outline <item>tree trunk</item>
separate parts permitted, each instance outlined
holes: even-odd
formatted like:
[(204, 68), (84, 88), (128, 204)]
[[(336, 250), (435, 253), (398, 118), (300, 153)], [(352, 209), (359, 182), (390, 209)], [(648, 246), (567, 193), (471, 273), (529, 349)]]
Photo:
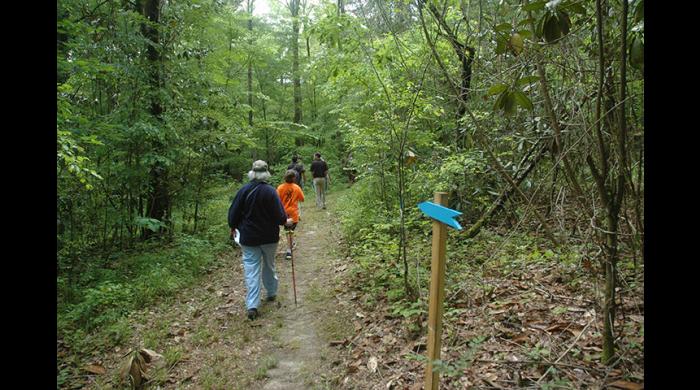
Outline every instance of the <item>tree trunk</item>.
[[(602, 311), (604, 323), (603, 336), (603, 348), (601, 359), (603, 363), (609, 365), (614, 363), (615, 357), (614, 330), (614, 323), (616, 307), (615, 302), (615, 291), (617, 274), (619, 218), (626, 184), (627, 162), (627, 138), (625, 102), (626, 96), (626, 75), (627, 25), (628, 3), (623, 0), (621, 24), (621, 30), (620, 93), (620, 99), (616, 140), (611, 139), (613, 134), (603, 132), (600, 128), (603, 123), (612, 123), (606, 120), (607, 114), (602, 119), (600, 107), (603, 96), (604, 73), (606, 68), (605, 59), (603, 24), (603, 16), (607, 13), (603, 10), (601, 0), (596, 0), (596, 10), (597, 18), (599, 67), (598, 72), (598, 99), (596, 113), (598, 150), (600, 157), (601, 170), (598, 169), (591, 155), (587, 155), (587, 161), (596, 184), (605, 213), (606, 226), (602, 234), (605, 252), (604, 266), (605, 272), (605, 293)], [(606, 93), (611, 94), (611, 88), (606, 88)], [(616, 143), (617, 148), (611, 147)], [(610, 153), (613, 148), (615, 153)], [(608, 82), (613, 83), (610, 78)], [(608, 162), (610, 158), (612, 163)]]
[[(428, 9), (430, 13), (436, 21), (439, 28), (443, 31), (460, 62), (460, 78), (459, 89), (457, 98), (456, 125), (456, 132), (455, 137), (458, 148), (464, 146), (465, 133), (461, 121), (466, 113), (466, 104), (471, 86), (472, 70), (475, 49), (467, 44), (467, 42), (462, 43), (458, 39), (455, 32), (449, 27), (442, 13), (436, 8), (434, 4), (430, 3)], [(423, 23), (424, 32), (434, 54), (436, 55), (433, 44), (429, 39)], [(420, 1), (419, 8), (424, 7), (425, 1)]]
[[(147, 45), (147, 58), (150, 64), (150, 79), (151, 95), (149, 112), (159, 126), (164, 122), (162, 118), (163, 108), (159, 96), (159, 90), (161, 86), (161, 55), (157, 47), (160, 38), (158, 29), (148, 24), (143, 24), (141, 28), (145, 37), (150, 41)], [(170, 200), (167, 177), (167, 168), (162, 162), (158, 161), (151, 165), (149, 175), (150, 188), (147, 205), (147, 216), (167, 223), (169, 219)], [(150, 23), (158, 24), (160, 17), (160, 0), (148, 0), (139, 4), (142, 13)], [(155, 154), (163, 154), (166, 148), (162, 141), (153, 141), (153, 150)], [(144, 231), (144, 238), (148, 238), (154, 234), (162, 235), (164, 229), (160, 228), (156, 233), (149, 230)]]
[(299, 31), (300, 27), (299, 22), (299, 9), (300, 5), (299, 0), (290, 0), (289, 7), (292, 18), (292, 46), (293, 62), (292, 66), (293, 80), (294, 114), (293, 122), (300, 125), (303, 119), (302, 112), (302, 103), (301, 85), (299, 69)]
[[(345, 13), (343, 0), (337, 0), (337, 16), (339, 17)], [(339, 33), (338, 38), (338, 51), (342, 50), (342, 33)]]
[[(252, 73), (252, 54), (249, 54), (248, 59), (247, 79), (248, 101), (249, 108), (248, 117), (248, 123), (251, 128), (253, 125), (253, 104)], [(253, 38), (252, 40), (253, 21), (252, 17), (253, 7), (254, 0), (248, 0), (247, 6), (248, 18), (248, 24), (247, 24), (249, 32), (249, 50), (253, 50), (252, 49)]]

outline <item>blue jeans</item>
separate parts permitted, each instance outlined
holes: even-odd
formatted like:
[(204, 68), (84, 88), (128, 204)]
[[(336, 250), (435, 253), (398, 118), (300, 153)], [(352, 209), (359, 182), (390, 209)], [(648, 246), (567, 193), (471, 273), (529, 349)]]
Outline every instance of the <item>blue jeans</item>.
[(258, 246), (249, 246), (241, 245), (243, 256), (243, 262), (247, 292), (246, 299), (246, 309), (259, 308), (261, 293), (260, 288), (261, 272), (262, 274), (262, 282), (268, 297), (276, 296), (278, 285), (278, 279), (275, 273), (275, 255), (278, 243), (271, 243)]

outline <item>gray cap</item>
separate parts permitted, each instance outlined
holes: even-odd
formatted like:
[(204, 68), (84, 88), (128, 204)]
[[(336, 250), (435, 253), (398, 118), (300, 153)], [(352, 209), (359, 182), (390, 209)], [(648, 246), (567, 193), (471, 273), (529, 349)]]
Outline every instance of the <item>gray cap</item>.
[(253, 163), (252, 167), (252, 171), (257, 172), (267, 172), (268, 170), (268, 166), (266, 162), (262, 160), (258, 160)]

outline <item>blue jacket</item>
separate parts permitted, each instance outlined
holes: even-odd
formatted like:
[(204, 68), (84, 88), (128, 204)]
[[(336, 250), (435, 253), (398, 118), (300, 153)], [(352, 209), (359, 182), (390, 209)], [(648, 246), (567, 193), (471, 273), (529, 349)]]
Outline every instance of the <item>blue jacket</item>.
[(276, 190), (269, 183), (253, 180), (241, 187), (237, 193), (229, 209), (228, 216), (228, 223), (230, 228), (240, 230), (240, 244), (248, 246), (256, 246), (279, 242), (279, 225), (285, 225), (287, 216)]

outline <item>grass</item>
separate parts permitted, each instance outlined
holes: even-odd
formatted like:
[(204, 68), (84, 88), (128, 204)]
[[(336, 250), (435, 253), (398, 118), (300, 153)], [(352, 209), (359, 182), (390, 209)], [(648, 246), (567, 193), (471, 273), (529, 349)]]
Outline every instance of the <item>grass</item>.
[(325, 293), (318, 285), (316, 282), (311, 282), (304, 296), (307, 301), (313, 304), (317, 304), (323, 301), (328, 298), (324, 295)]
[(195, 332), (192, 337), (192, 340), (195, 346), (200, 347), (205, 346), (216, 340), (217, 336), (213, 334), (209, 328), (205, 326), (200, 326)]
[(146, 348), (153, 349), (157, 347), (162, 344), (164, 340), (166, 340), (168, 336), (169, 326), (168, 327), (169, 321), (160, 321), (152, 327), (144, 331), (143, 335), (144, 345)]
[(262, 380), (267, 378), (267, 372), (271, 369), (276, 368), (279, 362), (277, 358), (273, 356), (267, 356), (262, 359), (257, 368), (254, 377), (254, 379), (258, 380)]

